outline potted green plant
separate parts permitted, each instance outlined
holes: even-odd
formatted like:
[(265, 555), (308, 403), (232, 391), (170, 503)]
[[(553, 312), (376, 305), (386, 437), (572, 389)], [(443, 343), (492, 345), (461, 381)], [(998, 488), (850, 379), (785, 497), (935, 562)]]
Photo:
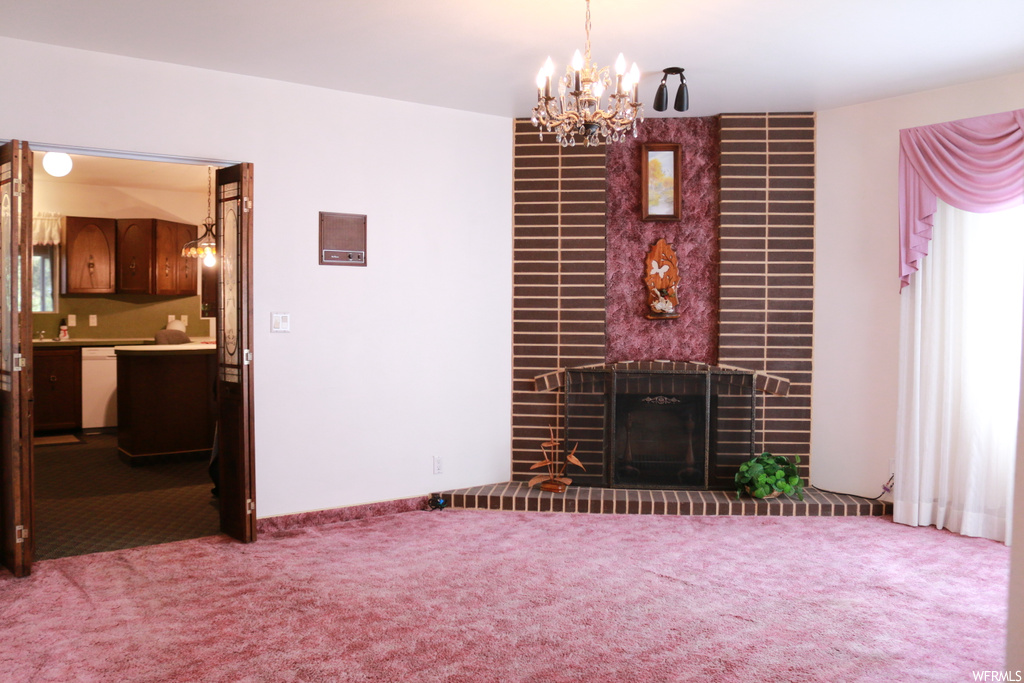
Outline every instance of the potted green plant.
[(803, 500), (804, 480), (799, 476), (796, 465), (800, 462), (799, 456), (795, 456), (795, 463), (784, 456), (777, 456), (765, 452), (740, 465), (735, 477), (737, 498), (745, 492), (756, 498), (771, 498), (782, 494), (791, 495), (795, 492), (800, 500)]

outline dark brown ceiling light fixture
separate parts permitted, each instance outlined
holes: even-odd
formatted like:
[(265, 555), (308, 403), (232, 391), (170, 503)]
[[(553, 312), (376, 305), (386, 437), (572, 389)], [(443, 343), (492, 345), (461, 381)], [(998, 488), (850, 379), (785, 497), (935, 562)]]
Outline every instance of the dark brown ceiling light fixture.
[(663, 70), (664, 74), (660, 84), (657, 89), (653, 106), (656, 111), (666, 111), (668, 102), (667, 99), (667, 80), (669, 76), (679, 75), (680, 79), (680, 84), (677, 90), (674, 105), (675, 110), (681, 112), (687, 111), (689, 107), (689, 101), (687, 83), (683, 68), (679, 67), (670, 67)]

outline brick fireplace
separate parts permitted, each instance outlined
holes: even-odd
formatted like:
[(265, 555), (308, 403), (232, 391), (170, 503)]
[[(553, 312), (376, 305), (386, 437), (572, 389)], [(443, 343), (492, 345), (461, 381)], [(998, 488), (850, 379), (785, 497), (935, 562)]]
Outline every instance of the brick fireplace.
[[(512, 481), (527, 481), (551, 427), (562, 420), (560, 393), (536, 391), (535, 377), (561, 369), (634, 360), (694, 361), (780, 376), (791, 382), (786, 395), (760, 394), (756, 407), (757, 431), (755, 449), (800, 456), (804, 475), (809, 463), (814, 211), (814, 119), (812, 114), (725, 114), (716, 117), (645, 120), (639, 139), (611, 146), (562, 148), (547, 139), (541, 142), (528, 119), (515, 122), (513, 425)], [(683, 146), (683, 218), (678, 222), (639, 221), (638, 146), (644, 142), (677, 142)], [(680, 300), (686, 299), (686, 310), (678, 321), (644, 321), (636, 308), (643, 294), (637, 262), (657, 237), (666, 237), (678, 254), (681, 277)]]
[[(809, 469), (814, 259), (814, 114), (759, 113), (683, 119), (647, 119), (638, 139), (617, 144), (610, 153), (604, 146), (561, 148), (549, 138), (541, 142), (530, 120), (515, 121), (512, 481), (443, 493), (452, 507), (555, 512), (673, 515), (827, 516), (892, 514), (892, 503), (806, 489), (804, 501), (785, 496), (769, 500), (736, 497), (733, 491), (590, 486), (577, 481), (564, 493), (548, 493), (526, 485), (552, 427), (562, 428), (561, 393), (540, 384), (564, 382), (564, 368), (640, 360), (696, 361), (753, 370), (764, 386), (757, 389), (755, 449), (801, 458), (800, 470), (806, 479)], [(683, 146), (683, 220), (646, 225), (634, 218), (639, 212), (637, 179), (640, 143), (677, 142)], [(643, 295), (634, 255), (646, 252), (655, 237), (666, 237), (678, 255), (688, 314), (677, 321), (640, 321), (634, 304)], [(769, 386), (771, 373), (789, 382), (788, 392)]]

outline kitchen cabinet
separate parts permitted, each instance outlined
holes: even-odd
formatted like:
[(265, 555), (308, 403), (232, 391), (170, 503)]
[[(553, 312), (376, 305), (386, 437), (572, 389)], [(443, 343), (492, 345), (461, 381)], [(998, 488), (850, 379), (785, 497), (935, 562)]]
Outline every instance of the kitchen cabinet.
[(117, 223), (117, 292), (127, 294), (150, 294), (154, 293), (153, 276), (153, 261), (154, 219), (118, 219)]
[(115, 292), (116, 223), (113, 219), (78, 217), (67, 217), (62, 262), (62, 294), (107, 294)]
[(197, 232), (196, 226), (156, 219), (118, 219), (117, 224), (117, 292), (125, 294), (197, 295), (197, 280), (196, 271), (199, 265), (196, 260), (181, 256), (181, 249), (184, 244), (196, 238)]
[(155, 225), (155, 293), (161, 295), (197, 295), (197, 271), (201, 264), (200, 259), (182, 256), (181, 251), (185, 244), (197, 238), (197, 226), (161, 220), (156, 220)]
[(82, 415), (81, 349), (77, 347), (46, 348), (36, 345), (33, 350), (34, 427), (36, 432), (82, 429)]
[(182, 246), (197, 237), (197, 226), (159, 219), (118, 219), (70, 217), (66, 219), (65, 245), (62, 254), (61, 292), (66, 295), (85, 294), (139, 294), (173, 296), (195, 296), (198, 292), (200, 263), (197, 259), (181, 256)]

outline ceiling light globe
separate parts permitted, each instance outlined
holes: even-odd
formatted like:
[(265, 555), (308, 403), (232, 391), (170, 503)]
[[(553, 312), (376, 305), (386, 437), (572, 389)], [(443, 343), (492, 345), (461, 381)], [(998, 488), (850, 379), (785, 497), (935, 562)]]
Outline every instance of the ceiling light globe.
[(73, 163), (71, 158), (67, 153), (51, 152), (47, 152), (43, 157), (42, 164), (45, 171), (50, 175), (54, 177), (63, 177), (69, 174), (72, 169)]

